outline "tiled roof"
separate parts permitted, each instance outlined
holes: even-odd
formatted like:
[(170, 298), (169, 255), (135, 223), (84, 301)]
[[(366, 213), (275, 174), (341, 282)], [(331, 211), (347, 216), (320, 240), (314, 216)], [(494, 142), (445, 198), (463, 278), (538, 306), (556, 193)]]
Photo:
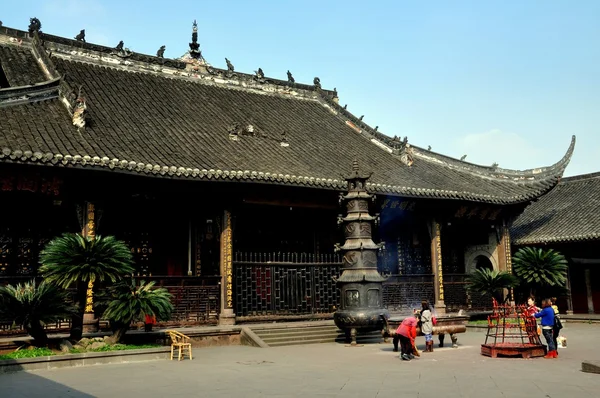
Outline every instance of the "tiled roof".
[(14, 46), (0, 46), (0, 66), (4, 71), (9, 84), (13, 87), (27, 86), (46, 81), (47, 79), (32, 53), (31, 49)]
[[(399, 153), (392, 139), (367, 126), (332, 100), (332, 93), (312, 86), (292, 84), (271, 79), (268, 83), (253, 81), (250, 74), (235, 79), (213, 69), (210, 74), (182, 69), (177, 60), (176, 67), (164, 66), (157, 57), (139, 56), (122, 59), (111, 53), (111, 49), (63, 39), (54, 41), (52, 36), (44, 35), (45, 43), (34, 40), (29, 44), (36, 55), (31, 60), (42, 64), (50, 76), (63, 77), (52, 95), (40, 96), (40, 89), (34, 87), (23, 97), (29, 102), (19, 105), (3, 99), (0, 89), (0, 119), (9, 122), (0, 124), (0, 161), (39, 162), (57, 166), (103, 168), (169, 178), (241, 180), (338, 189), (344, 189), (346, 184), (342, 176), (346, 174), (352, 159), (356, 157), (363, 168), (374, 172), (369, 188), (373, 192), (413, 197), (444, 198), (503, 204), (525, 202), (544, 194), (555, 186), (572, 156), (574, 138), (565, 157), (553, 166), (527, 171), (516, 171), (474, 165), (408, 145)], [(85, 129), (78, 129), (72, 123), (70, 90), (81, 87), (86, 100), (87, 109)], [(248, 131), (229, 135), (235, 123), (242, 127), (252, 126)], [(0, 30), (0, 48), (15, 46), (2, 38)], [(406, 154), (413, 160), (406, 164)]]
[(558, 242), (562, 243), (578, 241), (600, 240), (600, 173), (593, 173), (574, 177), (564, 178), (554, 189), (526, 208), (524, 212), (516, 221), (511, 230), (513, 244), (522, 245)]

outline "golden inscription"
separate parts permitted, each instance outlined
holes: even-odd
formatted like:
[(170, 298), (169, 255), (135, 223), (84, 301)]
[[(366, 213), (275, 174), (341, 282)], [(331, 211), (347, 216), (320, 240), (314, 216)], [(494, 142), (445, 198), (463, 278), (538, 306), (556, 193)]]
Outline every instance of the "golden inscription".
[(225, 217), (225, 225), (223, 243), (222, 247), (223, 251), (224, 266), (225, 276), (225, 286), (226, 308), (231, 309), (233, 306), (233, 284), (232, 255), (232, 239), (231, 220), (231, 216), (229, 212), (226, 212)]
[(442, 301), (444, 300), (443, 274), (442, 261), (441, 238), (440, 226), (438, 222), (435, 222), (435, 242), (436, 252), (435, 254), (437, 258), (438, 274), (438, 278), (439, 300)]
[[(85, 226), (83, 231), (85, 236), (94, 239), (95, 237), (95, 207), (93, 203), (87, 203), (85, 215), (86, 219), (84, 223)], [(89, 281), (87, 290), (86, 295), (86, 300), (85, 313), (93, 313), (93, 281)]]
[(88, 313), (92, 313), (93, 311), (93, 287), (94, 283), (91, 281), (89, 281), (86, 296), (86, 303), (85, 312)]

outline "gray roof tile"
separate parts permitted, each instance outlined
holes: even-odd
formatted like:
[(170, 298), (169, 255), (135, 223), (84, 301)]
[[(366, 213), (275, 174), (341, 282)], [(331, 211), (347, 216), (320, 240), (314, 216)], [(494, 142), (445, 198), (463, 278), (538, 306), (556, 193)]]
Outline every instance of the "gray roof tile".
[[(332, 101), (329, 91), (310, 92), (311, 86), (299, 85), (306, 99), (250, 87), (233, 86), (203, 79), (192, 79), (150, 70), (158, 66), (149, 63), (147, 70), (113, 66), (90, 58), (83, 61), (53, 52), (52, 60), (39, 56), (54, 76), (66, 76), (63, 80), (71, 87), (82, 87), (87, 103), (86, 128), (80, 131), (75, 127), (65, 106), (48, 84), (43, 98), (35, 86), (24, 96), (32, 102), (18, 105), (3, 103), (0, 89), (0, 119), (8, 123), (0, 123), (0, 159), (15, 161), (15, 151), (48, 154), (41, 157), (19, 156), (25, 162), (44, 162), (48, 165), (98, 167), (162, 177), (206, 179), (247, 180), (344, 190), (346, 184), (343, 178), (352, 159), (356, 157), (363, 168), (374, 172), (370, 185), (370, 191), (405, 196), (455, 199), (502, 204), (526, 202), (542, 195), (556, 185), (571, 157), (574, 139), (564, 158), (553, 166), (537, 170), (517, 171), (478, 166), (412, 146), (414, 163), (408, 167), (397, 154), (389, 152), (392, 139), (374, 130)], [(258, 136), (242, 136), (237, 142), (231, 139), (228, 131), (234, 123), (251, 124), (259, 131)], [(136, 62), (157, 62), (153, 57), (136, 55), (131, 59)], [(72, 43), (73, 54), (90, 44)], [(109, 58), (111, 49), (90, 45)], [(288, 147), (281, 146), (281, 135), (285, 131)], [(51, 47), (53, 36), (45, 35), (46, 47)], [(34, 38), (33, 49), (44, 52), (44, 48), (38, 47)], [(0, 62), (8, 62), (3, 56), (8, 49), (0, 53)], [(178, 61), (165, 63), (181, 69)], [(33, 77), (40, 66), (30, 66)], [(71, 41), (61, 38), (61, 46)], [(275, 82), (269, 87), (286, 84)], [(349, 127), (348, 121), (358, 127)]]
[(558, 242), (564, 243), (568, 242), (592, 240), (600, 240), (600, 173), (593, 173), (574, 177), (564, 178), (555, 188), (528, 207), (512, 226), (511, 232), (513, 244), (522, 245)]

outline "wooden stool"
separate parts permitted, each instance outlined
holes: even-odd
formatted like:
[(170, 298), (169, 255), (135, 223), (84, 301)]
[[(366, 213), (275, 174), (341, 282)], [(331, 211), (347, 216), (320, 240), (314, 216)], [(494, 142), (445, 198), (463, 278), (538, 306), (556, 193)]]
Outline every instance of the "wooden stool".
[(185, 341), (190, 339), (189, 337), (177, 331), (173, 330), (166, 330), (166, 333), (168, 333), (172, 341), (171, 348), (171, 354), (170, 359), (173, 360), (174, 350), (177, 347), (179, 350), (178, 355), (178, 359), (180, 362), (185, 354), (183, 350), (187, 349), (189, 358), (190, 360), (194, 359), (192, 357), (191, 343)]

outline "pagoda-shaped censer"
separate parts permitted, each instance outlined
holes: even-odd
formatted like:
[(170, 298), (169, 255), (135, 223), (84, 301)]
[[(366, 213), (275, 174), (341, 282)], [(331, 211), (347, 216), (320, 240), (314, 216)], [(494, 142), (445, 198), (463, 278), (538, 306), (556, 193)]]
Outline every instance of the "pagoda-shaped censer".
[(335, 324), (346, 333), (346, 338), (352, 345), (356, 345), (356, 337), (357, 331), (369, 331), (382, 330), (390, 313), (382, 307), (382, 282), (387, 280), (379, 274), (377, 268), (379, 250), (382, 245), (374, 243), (372, 239), (372, 227), (377, 218), (369, 215), (369, 202), (375, 198), (366, 191), (366, 181), (372, 176), (363, 174), (359, 171), (358, 162), (354, 160), (351, 175), (345, 178), (348, 183), (348, 193), (340, 196), (340, 201), (345, 202), (347, 213), (346, 217), (340, 217), (338, 222), (343, 224), (345, 240), (343, 247), (336, 246), (336, 250), (343, 251), (343, 271), (337, 282), (341, 291), (340, 308), (335, 312), (334, 317)]

